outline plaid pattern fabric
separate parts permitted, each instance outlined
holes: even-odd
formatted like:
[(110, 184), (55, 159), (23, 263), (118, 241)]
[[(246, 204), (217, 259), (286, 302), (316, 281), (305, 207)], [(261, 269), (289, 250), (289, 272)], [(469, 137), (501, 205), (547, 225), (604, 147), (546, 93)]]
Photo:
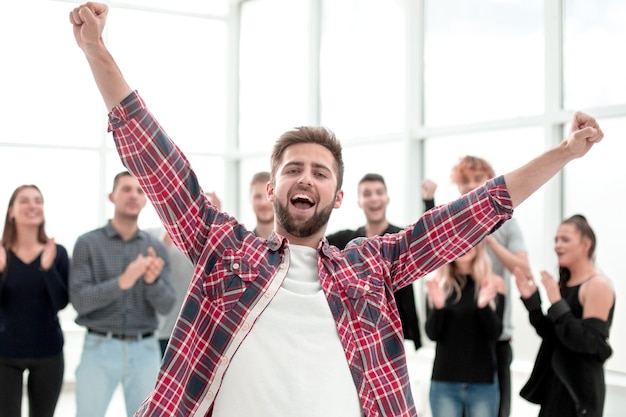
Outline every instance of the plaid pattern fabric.
[[(124, 164), (138, 179), (175, 243), (196, 265), (194, 277), (176, 325), (154, 390), (138, 411), (137, 416), (212, 416), (212, 405), (230, 361), (239, 346), (280, 287), (288, 269), (289, 260), (285, 258), (286, 239), (274, 233), (266, 240), (258, 238), (235, 219), (213, 207), (203, 193), (187, 160), (150, 113), (135, 91), (109, 114), (109, 130), (113, 132), (117, 149)], [(512, 215), (511, 201), (502, 177), (498, 177), (481, 188), (450, 204), (431, 210), (416, 223), (395, 234), (363, 240), (341, 251), (322, 240), (318, 248), (318, 271), (321, 285), (329, 304), (365, 416), (415, 416), (402, 340), (401, 324), (393, 296), (393, 292), (463, 254)]]

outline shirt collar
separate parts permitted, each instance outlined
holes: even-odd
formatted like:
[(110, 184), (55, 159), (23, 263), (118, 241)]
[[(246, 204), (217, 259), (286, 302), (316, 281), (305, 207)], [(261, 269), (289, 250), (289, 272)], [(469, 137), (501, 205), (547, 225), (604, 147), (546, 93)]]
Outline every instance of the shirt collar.
[[(106, 234), (108, 238), (112, 238), (119, 237), (121, 240), (122, 238), (121, 236), (112, 225), (110, 219), (105, 226), (105, 234)], [(141, 239), (146, 239), (146, 232), (143, 231), (138, 229), (137, 233), (130, 239), (128, 240)]]

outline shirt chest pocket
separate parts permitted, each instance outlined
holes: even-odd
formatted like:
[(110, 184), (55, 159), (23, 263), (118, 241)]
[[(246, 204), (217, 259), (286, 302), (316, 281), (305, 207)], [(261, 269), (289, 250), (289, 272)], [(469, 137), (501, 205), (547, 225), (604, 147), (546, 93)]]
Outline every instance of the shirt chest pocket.
[(346, 288), (346, 294), (351, 305), (351, 312), (357, 320), (362, 329), (367, 333), (375, 332), (381, 328), (382, 323), (388, 323), (388, 318), (385, 291), (382, 278), (376, 275), (372, 275), (366, 280), (360, 280), (356, 282), (349, 283)]
[(203, 282), (203, 289), (205, 293), (217, 306), (226, 311), (230, 310), (235, 305), (252, 281), (256, 279), (258, 275), (258, 271), (252, 267), (245, 259), (244, 255), (229, 249), (225, 251), (223, 256), (217, 260), (212, 270)]

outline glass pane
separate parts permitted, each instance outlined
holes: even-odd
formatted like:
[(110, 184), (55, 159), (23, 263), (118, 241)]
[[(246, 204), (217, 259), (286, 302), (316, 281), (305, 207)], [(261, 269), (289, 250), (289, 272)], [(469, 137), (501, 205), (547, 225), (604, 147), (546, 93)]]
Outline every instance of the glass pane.
[[(584, 214), (597, 236), (596, 260), (598, 269), (611, 281), (618, 296), (626, 292), (626, 283), (623, 278), (626, 274), (626, 266), (623, 261), (624, 253), (624, 228), (621, 222), (621, 213), (615, 211), (620, 207), (621, 197), (626, 181), (626, 171), (618, 167), (623, 166), (626, 146), (622, 138), (626, 128), (626, 118), (599, 120), (605, 135), (604, 140), (593, 148), (585, 157), (569, 164), (565, 172), (565, 206), (564, 215), (568, 217), (574, 214)], [(626, 334), (621, 326), (616, 326), (615, 323), (623, 323), (625, 310), (617, 308), (611, 331), (611, 344), (614, 352), (626, 352)], [(626, 372), (626, 355), (614, 355), (607, 361), (607, 368), (621, 372)], [(552, 230), (551, 238), (557, 230)]]
[(321, 113), (322, 123), (347, 137), (376, 135), (382, 133), (402, 131), (404, 127), (405, 105), (405, 13), (401, 2), (392, 2), (380, 0), (353, 0), (349, 1), (324, 1), (321, 67)]
[(366, 220), (362, 210), (358, 205), (358, 182), (367, 173), (376, 173), (382, 175), (385, 179), (390, 200), (390, 204), (387, 208), (387, 217), (390, 222), (398, 226), (403, 226), (409, 222), (403, 221), (406, 202), (404, 197), (405, 183), (408, 179), (402, 173), (402, 160), (399, 165), (398, 160), (403, 154), (402, 142), (362, 144), (357, 146), (344, 145), (343, 153), (345, 169), (343, 186), (344, 198), (341, 208), (334, 210), (329, 222), (327, 233), (348, 228), (353, 229), (364, 225)]
[(307, 10), (308, 0), (260, 0), (253, 2), (244, 2), (242, 8), (240, 66), (240, 147), (246, 149), (270, 149), (277, 137), (285, 131), (296, 126), (310, 124), (307, 117), (308, 75), (308, 41)]
[[(226, 25), (221, 21), (116, 9), (109, 13), (108, 44), (131, 87), (138, 90), (165, 130), (185, 152), (199, 151), (206, 152), (222, 152), (224, 148), (226, 119)], [(142, 46), (129, 48), (129, 44)]]
[(99, 195), (99, 160), (97, 152), (47, 149), (3, 147), (0, 152), (0, 186), (0, 207), (5, 210), (11, 195), (18, 186), (25, 184), (34, 184), (39, 187), (44, 197), (45, 205), (46, 232), (71, 253), (76, 239), (79, 235), (95, 227), (98, 221), (98, 206), (101, 200)]
[(626, 3), (622, 0), (595, 0), (592, 5), (586, 0), (565, 0), (564, 45), (564, 93), (565, 107), (571, 109), (586, 108), (624, 103), (626, 94), (626, 63), (618, 50), (626, 43)]
[[(69, 13), (75, 6), (64, 2), (44, 1), (36, 2), (36, 13), (31, 2), (0, 2), (0, 55), (2, 59), (2, 76), (0, 80), (0, 122), (5, 130), (1, 142), (28, 144), (96, 146), (103, 140), (106, 111), (87, 65), (83, 54), (76, 45), (68, 17)], [(37, 30), (25, 30), (21, 21), (24, 16), (28, 16), (29, 24)]]
[(470, 2), (462, 0), (426, 1), (425, 78), (425, 120), (428, 125), (460, 124), (495, 119), (532, 115), (544, 112), (544, 29), (543, 0), (478, 0)]
[(124, 7), (134, 7), (132, 6), (144, 7), (152, 9), (161, 9), (168, 12), (179, 12), (202, 13), (206, 13), (220, 15), (225, 15), (228, 10), (228, 0), (178, 0), (174, 1), (170, 0), (126, 0), (124, 3)]

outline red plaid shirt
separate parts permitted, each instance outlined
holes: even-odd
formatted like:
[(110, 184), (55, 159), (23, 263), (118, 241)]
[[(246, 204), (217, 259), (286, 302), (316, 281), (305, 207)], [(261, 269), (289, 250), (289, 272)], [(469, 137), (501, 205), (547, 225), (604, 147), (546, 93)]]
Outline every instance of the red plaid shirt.
[[(288, 269), (287, 240), (275, 233), (266, 240), (257, 237), (234, 218), (212, 206), (205, 196), (187, 159), (170, 139), (135, 91), (109, 114), (109, 131), (113, 131), (115, 142), (123, 163), (138, 179), (175, 243), (196, 265), (195, 272), (163, 362), (154, 390), (138, 411), (137, 416), (211, 416), (213, 403), (229, 363), (237, 349), (279, 289)], [(331, 246), (323, 238), (318, 247), (318, 272), (322, 288), (328, 301), (365, 416), (416, 416), (407, 370), (400, 319), (392, 293), (463, 254), (512, 215), (511, 201), (502, 176), (489, 181), (486, 185), (450, 204), (432, 209), (416, 222), (398, 233), (364, 239), (343, 251)]]

